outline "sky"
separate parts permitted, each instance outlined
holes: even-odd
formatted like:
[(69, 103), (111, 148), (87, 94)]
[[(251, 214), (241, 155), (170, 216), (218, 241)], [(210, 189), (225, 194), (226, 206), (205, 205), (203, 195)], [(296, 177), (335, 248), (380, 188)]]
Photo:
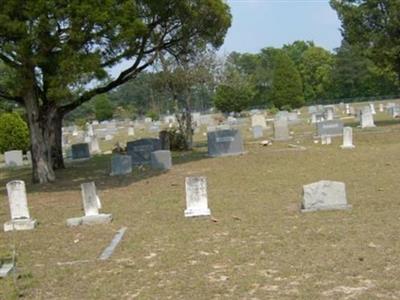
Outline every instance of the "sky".
[(328, 50), (332, 50), (340, 46), (341, 41), (340, 26), (340, 22), (335, 11), (329, 6), (329, 0), (228, 0), (232, 15), (232, 25), (228, 32), (223, 46), (220, 51), (227, 54), (231, 51), (257, 53), (261, 49), (267, 47), (280, 47), (298, 40), (313, 40), (315, 44)]

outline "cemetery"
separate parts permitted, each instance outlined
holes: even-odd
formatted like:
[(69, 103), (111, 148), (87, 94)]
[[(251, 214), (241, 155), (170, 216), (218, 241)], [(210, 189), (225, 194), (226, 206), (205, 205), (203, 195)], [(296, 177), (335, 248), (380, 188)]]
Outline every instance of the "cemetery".
[[(31, 185), (29, 166), (9, 167), (4, 164), (0, 174), (0, 220), (8, 231), (0, 234), (0, 256), (3, 260), (0, 298), (6, 298), (13, 293), (11, 254), (11, 245), (15, 243), (18, 259), (15, 267), (20, 277), (20, 290), (30, 298), (101, 298), (111, 290), (119, 297), (137, 294), (139, 298), (162, 298), (166, 295), (176, 298), (177, 290), (184, 299), (200, 292), (211, 298), (218, 294), (227, 297), (246, 296), (253, 293), (261, 298), (320, 298), (340, 285), (361, 288), (372, 293), (398, 296), (399, 285), (391, 279), (399, 277), (398, 236), (400, 230), (398, 192), (400, 137), (400, 121), (386, 111), (386, 103), (384, 112), (377, 111), (373, 118), (375, 127), (361, 128), (360, 120), (355, 117), (348, 118), (345, 109), (336, 111), (334, 120), (313, 124), (307, 107), (303, 107), (296, 124), (285, 123), (290, 140), (276, 140), (273, 123), (263, 130), (263, 139), (273, 141), (263, 147), (260, 139), (254, 137), (251, 117), (245, 118), (230, 131), (224, 126), (217, 126), (207, 133), (207, 124), (201, 125), (194, 137), (194, 149), (190, 152), (162, 151), (156, 132), (136, 129), (134, 138), (128, 132), (129, 125), (115, 132), (113, 141), (99, 140), (101, 154), (92, 155), (90, 160), (69, 160), (66, 169), (58, 171), (59, 179), (53, 184)], [(79, 144), (78, 150), (84, 149), (78, 157), (87, 156), (88, 147), (79, 145), (83, 141), (70, 132), (69, 145)], [(127, 146), (125, 154), (110, 153), (116, 140)], [(187, 276), (196, 276), (198, 280), (192, 291), (186, 290)], [(318, 135), (321, 130), (331, 138), (331, 145), (321, 145)], [(9, 190), (13, 180), (22, 180), (19, 188)], [(358, 102), (350, 106), (360, 110), (366, 105)], [(321, 123), (334, 124), (339, 121), (339, 127), (331, 125), (322, 130)], [(239, 133), (242, 143), (237, 143), (235, 138)], [(279, 123), (287, 117), (278, 116)], [(317, 287), (310, 282), (319, 282)]]
[(400, 42), (399, 38), (400, 10), (399, 0), (245, 0), (137, 1), (133, 0), (81, 1), (32, 1), (0, 0), (0, 234), (0, 300), (169, 299), (173, 300), (268, 299), (383, 299), (400, 299)]

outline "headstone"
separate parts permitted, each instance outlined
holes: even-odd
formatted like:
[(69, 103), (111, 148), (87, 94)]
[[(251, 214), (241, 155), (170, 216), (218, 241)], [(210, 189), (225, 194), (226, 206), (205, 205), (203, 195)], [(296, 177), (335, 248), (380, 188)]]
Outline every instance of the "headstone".
[(380, 103), (379, 106), (379, 112), (384, 112), (384, 107), (383, 103)]
[(92, 124), (87, 124), (87, 136), (92, 137), (94, 136), (94, 133)]
[(72, 159), (86, 159), (90, 158), (90, 156), (89, 145), (86, 143), (82, 143), (78, 144), (74, 144), (71, 146), (72, 152)]
[(134, 136), (135, 134), (134, 128), (132, 127), (128, 127), (128, 136)]
[(23, 166), (23, 154), (21, 150), (11, 150), (13, 151), (8, 151), (4, 153), (4, 157), (6, 166), (12, 167)]
[(330, 145), (332, 142), (331, 136), (327, 135), (323, 135), (322, 137), (321, 135), (321, 144), (324, 145)]
[(36, 228), (36, 220), (31, 219), (29, 212), (27, 200), (25, 184), (24, 181), (15, 180), (10, 182), (6, 184), (7, 190), (10, 210), (11, 216), (11, 220), (4, 224), (4, 231), (21, 230), (30, 230)]
[(125, 175), (132, 173), (132, 160), (131, 156), (128, 155), (124, 155), (116, 154), (112, 156), (111, 161), (111, 172), (110, 176), (114, 176)]
[(159, 132), (159, 137), (161, 146), (161, 150), (170, 150), (170, 142), (169, 135), (168, 131), (164, 130), (163, 130)]
[(90, 150), (90, 153), (93, 154), (100, 154), (101, 152), (100, 146), (99, 145), (98, 140), (96, 136), (93, 136), (91, 139), (89, 146)]
[(345, 104), (345, 109), (346, 115), (350, 115), (350, 105), (349, 104)]
[(113, 139), (113, 135), (109, 134), (106, 134), (105, 136), (105, 140), (108, 141), (112, 140)]
[(112, 214), (100, 214), (98, 209), (101, 209), (101, 203), (96, 191), (96, 187), (94, 182), (90, 182), (81, 184), (81, 191), (85, 216), (76, 218), (67, 219), (67, 226), (89, 225), (98, 224), (108, 223), (112, 221)]
[(258, 125), (257, 126), (253, 126), (252, 128), (253, 138), (256, 139), (263, 137), (263, 127), (262, 127)]
[(171, 153), (169, 150), (159, 150), (151, 153), (151, 167), (154, 169), (164, 170), (168, 170), (172, 168), (172, 164)]
[(239, 131), (235, 129), (226, 129), (224, 130), (219, 130), (211, 131), (207, 133), (208, 148), (208, 155), (212, 157), (244, 154), (244, 147), (242, 138)]
[(207, 188), (206, 177), (186, 177), (185, 181), (186, 195), (186, 209), (184, 213), (185, 217), (210, 216), (210, 211), (208, 207)]
[(289, 133), (288, 122), (286, 118), (282, 118), (280, 119), (275, 119), (274, 122), (274, 140), (278, 141), (282, 141), (289, 140), (290, 138)]
[(361, 128), (366, 128), (375, 127), (373, 116), (370, 107), (367, 106), (362, 108), (360, 117), (361, 119)]
[(152, 122), (152, 118), (148, 117), (147, 116), (144, 120), (145, 123), (151, 123)]
[(330, 106), (326, 106), (325, 109), (325, 119), (329, 121), (334, 119), (334, 107)]
[(317, 113), (317, 107), (315, 106), (309, 106), (308, 108), (308, 112), (309, 114), (313, 114)]
[(356, 147), (353, 144), (352, 132), (352, 128), (350, 127), (344, 127), (343, 130), (343, 143), (341, 146), (342, 149), (352, 149)]
[(161, 150), (161, 144), (159, 139), (151, 138), (145, 138), (147, 139), (142, 139), (130, 142), (127, 143), (127, 154), (131, 156), (133, 165), (137, 165), (150, 164), (151, 160), (151, 152)]
[(317, 122), (316, 113), (313, 113), (311, 116), (311, 122), (312, 124), (316, 124)]
[(289, 123), (293, 124), (298, 123), (299, 119), (298, 118), (298, 114), (295, 112), (289, 112), (287, 118)]
[(346, 196), (345, 185), (343, 182), (339, 182), (322, 180), (322, 181), (317, 182), (303, 186), (303, 193), (302, 212), (316, 211), (321, 210), (328, 210), (347, 209), (352, 207), (347, 204), (347, 200)]
[(375, 107), (373, 103), (369, 103), (369, 105), (372, 115), (375, 115), (376, 113)]
[(343, 122), (339, 120), (332, 120), (330, 121), (325, 121), (318, 123), (317, 124), (317, 136), (339, 136), (343, 134)]
[(288, 118), (289, 112), (287, 111), (280, 111), (275, 115), (275, 119), (283, 120), (282, 119), (288, 120)]
[(261, 114), (255, 114), (251, 116), (251, 126), (253, 127), (257, 126), (261, 126), (263, 130), (267, 128), (265, 116)]

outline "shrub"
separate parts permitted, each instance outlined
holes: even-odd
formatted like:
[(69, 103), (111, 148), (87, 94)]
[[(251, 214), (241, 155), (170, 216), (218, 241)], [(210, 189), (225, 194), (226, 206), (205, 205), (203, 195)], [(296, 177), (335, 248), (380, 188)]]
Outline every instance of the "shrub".
[(25, 121), (16, 113), (5, 113), (0, 115), (0, 152), (3, 153), (7, 151), (14, 150), (21, 150), (25, 151), (29, 150), (30, 145), (29, 136), (29, 132), (28, 127)]
[(187, 143), (184, 135), (179, 129), (175, 128), (171, 128), (167, 130), (168, 138), (169, 138), (170, 148), (171, 151), (182, 151), (186, 149), (187, 149)]

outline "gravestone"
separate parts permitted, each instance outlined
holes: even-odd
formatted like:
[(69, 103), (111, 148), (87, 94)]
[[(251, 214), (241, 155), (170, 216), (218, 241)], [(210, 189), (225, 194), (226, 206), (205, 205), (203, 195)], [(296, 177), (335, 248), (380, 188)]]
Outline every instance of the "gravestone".
[(4, 224), (4, 231), (21, 230), (30, 230), (35, 228), (37, 223), (35, 219), (31, 219), (29, 212), (27, 200), (26, 190), (24, 181), (15, 180), (10, 182), (6, 185), (9, 203), (11, 218), (12, 219)]
[(8, 151), (4, 153), (4, 157), (6, 166), (12, 167), (23, 166), (23, 154), (21, 150), (11, 150), (13, 151)]
[(101, 203), (99, 198), (96, 192), (96, 187), (94, 182), (85, 183), (81, 184), (81, 191), (84, 210), (86, 216), (74, 218), (67, 219), (67, 226), (90, 225), (97, 224), (101, 224), (108, 223), (112, 221), (112, 214), (100, 214), (98, 209), (101, 209)]
[(350, 115), (350, 105), (349, 104), (345, 104), (345, 109), (346, 115)]
[(108, 141), (112, 140), (113, 139), (113, 135), (109, 134), (106, 134), (105, 136), (105, 140)]
[(369, 103), (369, 105), (372, 115), (375, 115), (376, 113), (375, 107), (373, 103)]
[(283, 119), (288, 120), (289, 112), (287, 111), (280, 111), (275, 115), (275, 119), (281, 119), (279, 120)]
[(244, 147), (242, 138), (239, 131), (235, 129), (225, 129), (223, 130), (219, 130), (211, 131), (207, 133), (208, 148), (208, 155), (212, 157), (224, 156), (233, 155), (239, 155), (244, 153)]
[(134, 136), (135, 135), (134, 128), (132, 127), (128, 127), (128, 136)]
[(185, 181), (186, 197), (186, 209), (184, 213), (185, 217), (189, 217), (208, 216), (210, 215), (210, 210), (208, 207), (207, 186), (206, 177), (186, 177)]
[(90, 158), (90, 156), (89, 145), (86, 143), (82, 143), (78, 144), (74, 144), (71, 146), (72, 154), (72, 158), (73, 160), (80, 159), (86, 159)]
[(287, 118), (289, 123), (294, 124), (299, 122), (298, 115), (298, 113), (296, 112), (289, 112)]
[(161, 150), (161, 144), (159, 139), (152, 138), (139, 139), (141, 140), (132, 141), (127, 143), (127, 154), (132, 157), (132, 164), (137, 165), (150, 164), (151, 160), (151, 152)]
[(329, 121), (332, 120), (333, 120), (334, 116), (334, 107), (332, 106), (327, 106), (323, 109), (325, 110), (324, 115), (325, 115), (325, 119)]
[(318, 123), (317, 124), (317, 136), (321, 137), (324, 136), (339, 136), (343, 134), (343, 122), (339, 120), (331, 120), (329, 121), (325, 121)]
[(261, 126), (263, 130), (267, 128), (266, 124), (266, 120), (264, 115), (260, 114), (255, 114), (251, 116), (251, 125), (252, 127)]
[(88, 125), (87, 123), (87, 136), (93, 137), (94, 136), (93, 125), (89, 123)]
[(379, 106), (379, 112), (384, 112), (384, 107), (383, 103), (380, 103)]
[(159, 150), (151, 153), (151, 166), (153, 169), (164, 170), (168, 170), (172, 168), (172, 164), (171, 153), (169, 150)]
[(159, 132), (159, 136), (161, 148), (161, 150), (170, 150), (170, 142), (169, 135), (168, 131), (164, 130), (163, 130)]
[(112, 156), (111, 161), (111, 172), (110, 176), (115, 176), (124, 175), (132, 173), (132, 160), (131, 156), (127, 155), (124, 155), (116, 154)]
[(324, 210), (329, 210), (348, 209), (352, 207), (347, 204), (347, 200), (346, 196), (345, 185), (343, 182), (339, 182), (322, 180), (322, 181), (317, 182), (303, 186), (303, 199), (301, 207), (301, 212), (306, 212)]
[(324, 145), (330, 145), (332, 142), (331, 136), (327, 135), (323, 135), (322, 137), (321, 135), (321, 144)]
[(96, 136), (93, 136), (91, 139), (89, 146), (90, 150), (90, 153), (93, 154), (100, 154), (101, 152), (101, 150), (99, 146), (98, 140)]
[(311, 114), (317, 113), (317, 107), (315, 106), (309, 106), (308, 109), (308, 113)]
[(367, 106), (362, 108), (360, 116), (361, 122), (361, 128), (368, 128), (375, 127), (373, 116), (370, 107)]
[(317, 123), (316, 113), (313, 113), (311, 116), (311, 123), (313, 124)]
[(283, 141), (288, 140), (292, 137), (289, 136), (289, 130), (287, 118), (282, 118), (280, 119), (275, 119), (274, 122), (274, 140), (279, 141)]
[(356, 147), (353, 144), (352, 132), (352, 128), (350, 127), (344, 127), (343, 130), (343, 143), (340, 147), (343, 149), (352, 149)]
[(255, 139), (262, 138), (263, 136), (263, 127), (256, 125), (258, 126), (253, 126), (252, 128), (253, 138)]

